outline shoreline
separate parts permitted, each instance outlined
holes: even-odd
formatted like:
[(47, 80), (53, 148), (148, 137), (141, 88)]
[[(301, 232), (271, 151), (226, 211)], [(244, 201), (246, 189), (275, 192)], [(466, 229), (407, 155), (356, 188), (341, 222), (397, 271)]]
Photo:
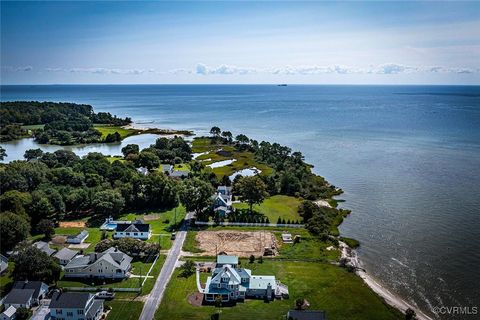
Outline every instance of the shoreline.
[(156, 134), (168, 137), (172, 137), (177, 136), (186, 137), (195, 135), (194, 131), (188, 130), (183, 130), (169, 129), (153, 127), (141, 127), (134, 123), (133, 123), (120, 127), (127, 130), (134, 130), (138, 132), (133, 134), (142, 134), (149, 133)]
[(373, 291), (389, 305), (399, 310), (404, 314), (407, 309), (410, 308), (414, 310), (416, 314), (418, 320), (433, 320), (435, 319), (427, 315), (417, 308), (411, 305), (401, 298), (397, 296), (392, 293), (387, 289), (372, 278), (361, 265), (356, 251), (348, 246), (345, 242), (339, 241), (339, 248), (341, 251), (341, 259), (347, 259), (347, 264), (355, 268), (355, 274), (360, 277), (371, 290)]

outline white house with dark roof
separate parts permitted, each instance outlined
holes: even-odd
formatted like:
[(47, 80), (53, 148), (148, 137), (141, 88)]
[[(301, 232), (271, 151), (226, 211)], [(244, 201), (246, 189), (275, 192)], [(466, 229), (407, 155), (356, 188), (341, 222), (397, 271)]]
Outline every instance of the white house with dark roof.
[(130, 276), (129, 271), (131, 268), (131, 264), (132, 258), (126, 254), (117, 249), (112, 247), (101, 253), (91, 253), (87, 255), (79, 255), (74, 258), (64, 267), (65, 277), (86, 278), (115, 279), (123, 279)]
[(11, 305), (17, 309), (21, 307), (29, 309), (33, 306), (34, 300), (34, 295), (35, 289), (17, 289), (13, 288), (6, 296), (3, 301), (5, 308), (9, 308)]
[(221, 296), (223, 302), (243, 300), (246, 298), (257, 298), (261, 299), (272, 300), (276, 297), (281, 297), (284, 293), (288, 294), (288, 288), (276, 281), (275, 276), (267, 275), (252, 275), (251, 270), (243, 268), (238, 268), (238, 258), (234, 256), (221, 255), (217, 257), (217, 264), (210, 277), (208, 277), (204, 291), (204, 299), (209, 302), (214, 302), (217, 296)]
[(82, 230), (81, 232), (75, 235), (71, 235), (67, 237), (66, 242), (66, 243), (73, 244), (80, 244), (84, 242), (88, 237), (89, 236), (89, 232), (86, 230)]
[(63, 248), (56, 253), (52, 256), (58, 259), (60, 265), (64, 266), (68, 264), (78, 253), (78, 251), (72, 250), (67, 248)]
[(49, 307), (51, 319), (56, 320), (96, 320), (101, 319), (104, 310), (103, 301), (104, 300), (96, 299), (94, 295), (90, 293), (62, 292), (57, 292), (53, 294)]
[(130, 237), (131, 238), (143, 240), (148, 240), (151, 236), (150, 225), (140, 220), (136, 220), (129, 224), (117, 224), (113, 238), (117, 239), (122, 238)]
[(33, 244), (33, 246), (34, 246), (38, 249), (45, 253), (49, 256), (53, 255), (56, 251), (56, 250), (50, 248), (48, 243), (43, 241), (38, 241)]

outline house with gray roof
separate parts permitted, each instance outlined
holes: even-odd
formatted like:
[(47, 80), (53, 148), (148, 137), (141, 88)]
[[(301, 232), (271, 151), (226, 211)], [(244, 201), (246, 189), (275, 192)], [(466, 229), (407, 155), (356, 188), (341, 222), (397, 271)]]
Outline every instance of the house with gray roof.
[(24, 281), (15, 281), (13, 285), (13, 289), (26, 290), (34, 290), (32, 298), (32, 304), (37, 305), (40, 301), (40, 300), (44, 298), (47, 293), (49, 288), (48, 285), (41, 281), (30, 281), (26, 280)]
[(56, 250), (50, 248), (48, 243), (43, 241), (38, 241), (33, 244), (33, 246), (34, 246), (38, 249), (45, 253), (49, 256), (50, 256), (56, 252)]
[(280, 286), (283, 290), (287, 287), (279, 283), (273, 275), (252, 275), (251, 270), (244, 268), (238, 268), (238, 258), (233, 256), (217, 256), (217, 264), (210, 277), (208, 277), (204, 291), (204, 297), (207, 302), (214, 302), (217, 296), (221, 296), (223, 302), (244, 300), (246, 298), (256, 298), (268, 300), (272, 300), (276, 297), (282, 297)]
[(51, 319), (56, 320), (64, 319), (75, 320), (96, 320), (101, 319), (104, 310), (103, 301), (104, 300), (96, 299), (94, 295), (90, 293), (64, 292), (55, 292), (53, 295), (49, 306)]
[(3, 274), (8, 268), (8, 258), (0, 254), (0, 274)]
[(316, 310), (289, 310), (287, 314), (287, 320), (326, 320), (326, 314), (324, 311)]
[(232, 208), (232, 187), (223, 186), (219, 186), (218, 185), (216, 194), (213, 197), (213, 208), (214, 212), (219, 213), (221, 217), (222, 216), (226, 216), (227, 215), (231, 212)]
[(187, 177), (190, 172), (189, 170), (172, 170), (169, 175), (173, 178), (180, 178)]
[(91, 253), (87, 255), (79, 255), (75, 257), (64, 267), (65, 277), (80, 278), (120, 279), (123, 279), (130, 276), (129, 271), (131, 268), (132, 257), (129, 256), (116, 248), (112, 247), (101, 253)]
[(17, 309), (21, 307), (29, 309), (33, 304), (34, 299), (34, 295), (35, 289), (19, 289), (13, 288), (7, 295), (4, 299), (3, 303), (6, 309), (12, 306)]
[(88, 238), (89, 234), (87, 230), (82, 230), (81, 232), (75, 235), (71, 235), (67, 237), (66, 242), (66, 243), (73, 244), (80, 244), (82, 243)]
[(55, 253), (53, 257), (54, 257), (57, 259), (58, 259), (60, 265), (64, 266), (68, 264), (78, 253), (78, 251), (72, 250), (67, 248), (63, 248), (56, 253)]

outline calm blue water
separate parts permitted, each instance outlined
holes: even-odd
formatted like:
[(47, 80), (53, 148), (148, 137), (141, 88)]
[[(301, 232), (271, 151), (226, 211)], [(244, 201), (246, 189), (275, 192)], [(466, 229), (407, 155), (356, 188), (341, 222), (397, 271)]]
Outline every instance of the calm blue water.
[[(342, 234), (360, 240), (362, 244), (359, 254), (368, 272), (392, 291), (429, 313), (434, 306), (480, 306), (480, 221), (480, 87), (446, 86), (231, 86), (137, 86), (1, 86), (1, 100), (36, 100), (67, 101), (92, 104), (97, 111), (106, 111), (122, 116), (128, 116), (144, 126), (189, 129), (202, 133), (217, 125), (234, 133), (245, 133), (252, 138), (274, 140), (303, 152), (308, 162), (315, 164), (315, 171), (345, 190), (343, 206), (354, 211), (341, 227)], [(15, 146), (7, 146), (7, 153), (16, 154)]]

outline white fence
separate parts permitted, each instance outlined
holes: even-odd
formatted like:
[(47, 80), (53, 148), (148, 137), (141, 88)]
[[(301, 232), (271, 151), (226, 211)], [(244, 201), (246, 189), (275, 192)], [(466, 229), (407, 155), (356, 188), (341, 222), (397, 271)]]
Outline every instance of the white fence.
[(64, 287), (63, 289), (66, 291), (84, 291), (91, 292), (104, 291), (108, 291), (112, 290), (116, 292), (140, 292), (142, 288), (118, 288), (112, 287), (114, 288), (104, 287)]
[(197, 221), (196, 220), (195, 225), (203, 225), (214, 226), (218, 225), (223, 226), (243, 226), (264, 227), (277, 227), (284, 228), (282, 227), (289, 228), (303, 228), (306, 226), (303, 224), (287, 224), (265, 223), (254, 223), (232, 222), (215, 222), (211, 221), (207, 222), (201, 221)]

